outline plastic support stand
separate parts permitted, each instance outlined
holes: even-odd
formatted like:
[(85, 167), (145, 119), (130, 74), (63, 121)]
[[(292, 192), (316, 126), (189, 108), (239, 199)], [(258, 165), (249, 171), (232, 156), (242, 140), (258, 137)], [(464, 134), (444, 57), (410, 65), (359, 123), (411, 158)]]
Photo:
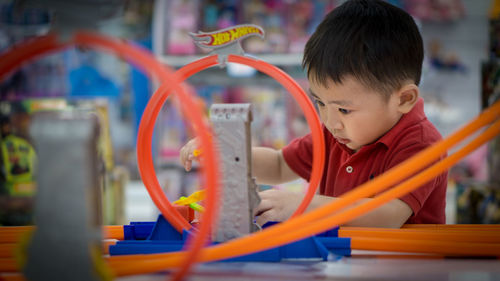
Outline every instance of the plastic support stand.
[[(184, 231), (182, 235), (160, 215), (156, 222), (132, 222), (128, 225), (124, 225), (125, 240), (110, 246), (109, 251), (110, 255), (148, 254), (178, 251), (182, 250), (187, 239), (192, 233), (188, 231)], [(322, 233), (288, 244), (247, 255), (221, 260), (224, 262), (277, 262), (288, 259), (321, 259), (326, 261), (330, 254), (341, 256), (349, 256), (351, 253), (351, 247), (350, 238), (338, 238), (338, 227), (337, 227)], [(264, 227), (265, 228), (276, 223), (267, 223)], [(219, 243), (212, 243), (213, 246)]]

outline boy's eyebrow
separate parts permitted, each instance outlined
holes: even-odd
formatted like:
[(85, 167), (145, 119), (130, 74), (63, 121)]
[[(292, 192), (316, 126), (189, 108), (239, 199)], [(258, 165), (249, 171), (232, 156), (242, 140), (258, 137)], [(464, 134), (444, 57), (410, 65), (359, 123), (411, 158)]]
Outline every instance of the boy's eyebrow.
[[(332, 100), (325, 103), (330, 104), (336, 104), (342, 106), (352, 106), (352, 102), (345, 100)], [(309, 91), (310, 95), (314, 97), (316, 99), (320, 100), (320, 98), (316, 95), (314, 93), (310, 88)]]

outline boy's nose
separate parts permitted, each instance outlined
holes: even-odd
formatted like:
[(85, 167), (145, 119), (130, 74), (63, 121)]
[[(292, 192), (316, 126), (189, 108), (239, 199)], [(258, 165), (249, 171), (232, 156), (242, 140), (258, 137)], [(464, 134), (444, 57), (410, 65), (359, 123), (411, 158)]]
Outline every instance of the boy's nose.
[(339, 121), (341, 120), (335, 120), (333, 123), (333, 129), (338, 130), (342, 130), (343, 128), (343, 124)]
[(323, 123), (329, 128), (337, 130), (343, 129), (343, 126), (341, 122), (339, 117), (335, 115), (335, 113), (329, 110), (323, 110), (325, 111), (320, 111), (320, 116), (322, 120)]
[(330, 126), (332, 126), (332, 128), (336, 130), (340, 130), (343, 129), (343, 125), (340, 119), (334, 112), (330, 112), (328, 115), (328, 121)]

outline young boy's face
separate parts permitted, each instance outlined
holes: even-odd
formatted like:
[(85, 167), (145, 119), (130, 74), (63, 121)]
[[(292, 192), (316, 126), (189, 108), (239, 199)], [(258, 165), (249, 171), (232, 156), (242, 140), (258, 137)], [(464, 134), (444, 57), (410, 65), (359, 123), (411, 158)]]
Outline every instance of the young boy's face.
[(326, 88), (312, 79), (310, 81), (310, 92), (318, 107), (320, 118), (326, 127), (338, 142), (342, 143), (352, 150), (357, 151), (363, 146), (374, 142), (392, 128), (399, 120), (402, 115), (398, 110), (399, 99), (393, 93), (388, 100), (381, 94), (369, 89), (352, 77), (346, 77), (341, 85), (329, 80)]

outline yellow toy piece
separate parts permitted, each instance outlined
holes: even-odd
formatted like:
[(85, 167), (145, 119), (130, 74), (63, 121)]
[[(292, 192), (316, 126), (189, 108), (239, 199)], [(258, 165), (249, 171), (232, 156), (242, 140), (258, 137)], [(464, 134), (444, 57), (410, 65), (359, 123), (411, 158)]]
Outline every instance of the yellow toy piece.
[(200, 190), (195, 192), (188, 197), (182, 197), (178, 200), (174, 202), (173, 203), (177, 205), (189, 205), (193, 203), (196, 203), (200, 201), (205, 199), (205, 192), (204, 190)]
[(195, 149), (193, 152), (193, 156), (198, 157), (202, 154), (202, 151), (199, 149)]
[(195, 211), (204, 212), (204, 207), (196, 203), (198, 202), (205, 199), (205, 192), (204, 190), (200, 190), (195, 192), (188, 197), (184, 197), (184, 196), (181, 197), (176, 201), (172, 203), (178, 205), (182, 206), (189, 205), (189, 207), (195, 210)]

